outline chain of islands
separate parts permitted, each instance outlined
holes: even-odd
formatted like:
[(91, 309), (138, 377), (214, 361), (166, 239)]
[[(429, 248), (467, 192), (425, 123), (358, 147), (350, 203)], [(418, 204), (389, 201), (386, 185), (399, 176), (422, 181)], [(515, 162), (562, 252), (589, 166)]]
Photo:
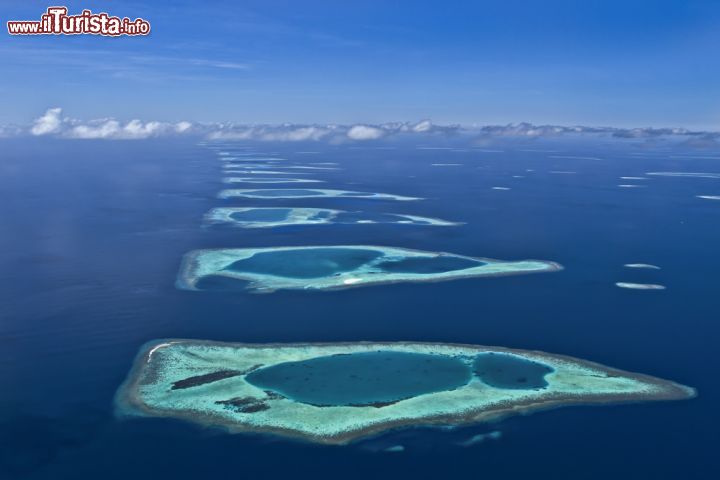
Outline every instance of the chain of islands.
[(326, 444), (344, 444), (393, 429), (421, 426), (456, 426), (497, 420), (508, 416), (563, 406), (688, 399), (696, 395), (694, 389), (664, 379), (619, 370), (576, 358), (534, 351), (472, 345), (400, 342), (388, 343), (288, 344), (246, 344), (191, 340), (157, 340), (143, 346), (127, 378), (116, 394), (116, 412), (122, 416), (167, 417), (192, 421), (203, 425), (223, 427), (232, 432), (266, 433)]
[(414, 250), (394, 247), (343, 245), (339, 246), (315, 246), (195, 250), (185, 254), (176, 283), (177, 288), (188, 290), (246, 290), (258, 293), (266, 293), (282, 289), (311, 290), (329, 290), (401, 282), (428, 282), (494, 276), (561, 271), (561, 266), (554, 262), (535, 260), (505, 261), (472, 257), (448, 253)]

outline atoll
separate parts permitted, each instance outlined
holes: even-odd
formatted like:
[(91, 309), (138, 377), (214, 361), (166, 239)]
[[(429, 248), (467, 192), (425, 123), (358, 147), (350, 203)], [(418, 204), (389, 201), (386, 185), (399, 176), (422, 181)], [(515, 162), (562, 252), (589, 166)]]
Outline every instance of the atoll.
[(242, 289), (254, 292), (272, 292), (279, 289), (328, 290), (400, 282), (421, 282), (440, 281), (469, 278), (559, 271), (562, 267), (554, 262), (536, 260), (506, 261), (472, 257), (440, 252), (431, 252), (383, 246), (349, 245), (345, 246), (315, 246), (196, 250), (185, 255), (176, 284), (178, 288), (191, 290)]
[(264, 228), (294, 225), (351, 224), (399, 224), (433, 226), (451, 226), (460, 224), (439, 219), (412, 215), (368, 212), (352, 212), (332, 209), (318, 208), (250, 207), (245, 208), (237, 207), (222, 207), (212, 209), (205, 218), (207, 224), (224, 224), (244, 228)]
[(580, 359), (534, 351), (472, 345), (426, 343), (240, 344), (193, 340), (158, 340), (145, 345), (141, 350), (128, 377), (116, 395), (116, 411), (123, 416), (173, 417), (207, 425), (224, 427), (231, 432), (269, 433), (327, 444), (343, 444), (392, 429), (412, 426), (472, 424), (559, 406), (687, 399), (696, 395), (693, 389), (673, 382), (641, 374), (623, 371)]

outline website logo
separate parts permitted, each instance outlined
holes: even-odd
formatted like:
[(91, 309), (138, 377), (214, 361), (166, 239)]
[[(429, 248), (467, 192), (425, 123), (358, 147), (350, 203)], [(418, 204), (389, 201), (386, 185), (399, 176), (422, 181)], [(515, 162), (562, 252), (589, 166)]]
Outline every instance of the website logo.
[(79, 15), (68, 15), (68, 7), (60, 6), (49, 7), (39, 20), (31, 21), (8, 21), (7, 26), (9, 35), (79, 35), (84, 34), (108, 36), (126, 36), (149, 35), (151, 28), (149, 22), (141, 18), (133, 20), (109, 15), (105, 13), (93, 13), (89, 10), (83, 10)]

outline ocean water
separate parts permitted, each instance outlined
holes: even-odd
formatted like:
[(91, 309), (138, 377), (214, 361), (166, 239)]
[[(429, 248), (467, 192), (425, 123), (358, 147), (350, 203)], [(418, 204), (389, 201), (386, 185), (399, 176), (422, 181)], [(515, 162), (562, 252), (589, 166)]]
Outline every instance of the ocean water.
[[(652, 172), (720, 172), (720, 151), (643, 141), (565, 138), (522, 142), (509, 140), (479, 147), (458, 139), (423, 140), (422, 144), (399, 140), (341, 145), (278, 143), (248, 145), (262, 156), (281, 156), (296, 167), (332, 161), (340, 170), (307, 170), (307, 177), (325, 180), (322, 188), (425, 197), (423, 201), (396, 201), (365, 198), (216, 199), (224, 187), (221, 164), (214, 150), (187, 140), (125, 142), (2, 139), (0, 182), (0, 479), (47, 479), (206, 478), (218, 475), (257, 479), (302, 478), (523, 478), (657, 478), (710, 479), (720, 477), (717, 361), (720, 257), (720, 202), (696, 197), (720, 195), (719, 178), (653, 176), (646, 180), (620, 179)], [(677, 381), (698, 388), (699, 396), (691, 401), (558, 409), (464, 428), (401, 430), (344, 447), (318, 446), (266, 436), (236, 435), (172, 419), (116, 419), (112, 399), (141, 345), (150, 339), (169, 337), (248, 342), (419, 341), (477, 343), (565, 354)], [(422, 284), (395, 284), (327, 292), (282, 291), (270, 294), (179, 291), (173, 286), (182, 255), (192, 249), (335, 244), (384, 245), (509, 260), (536, 259), (557, 261), (566, 268), (562, 272)], [(454, 227), (378, 224), (283, 227), (276, 229), (212, 229), (201, 225), (206, 211), (219, 206), (310, 207), (426, 216), (465, 223)], [(616, 282), (663, 284), (667, 290), (646, 291), (617, 288)], [(661, 270), (625, 268), (629, 262), (659, 265)]]

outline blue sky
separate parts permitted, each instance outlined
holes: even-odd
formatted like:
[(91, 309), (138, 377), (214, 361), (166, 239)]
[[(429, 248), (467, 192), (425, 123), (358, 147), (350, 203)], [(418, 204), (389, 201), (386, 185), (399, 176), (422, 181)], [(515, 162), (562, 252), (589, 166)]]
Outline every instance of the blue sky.
[[(50, 107), (61, 106), (67, 115), (80, 118), (118, 117), (176, 121), (267, 123), (372, 123), (430, 118), (436, 123), (493, 124), (527, 121), (537, 123), (631, 126), (674, 126), (720, 130), (720, 1), (682, 0), (409, 1), (369, 0), (358, 2), (332, 1), (192, 1), (188, 0), (116, 1), (109, 2), (68, 2), (71, 14), (85, 8), (133, 18), (140, 16), (152, 22), (153, 34), (143, 38), (61, 37), (12, 37), (0, 34), (0, 79), (0, 122), (29, 122)], [(1, 4), (2, 20), (37, 19), (49, 4), (32, 0)]]

